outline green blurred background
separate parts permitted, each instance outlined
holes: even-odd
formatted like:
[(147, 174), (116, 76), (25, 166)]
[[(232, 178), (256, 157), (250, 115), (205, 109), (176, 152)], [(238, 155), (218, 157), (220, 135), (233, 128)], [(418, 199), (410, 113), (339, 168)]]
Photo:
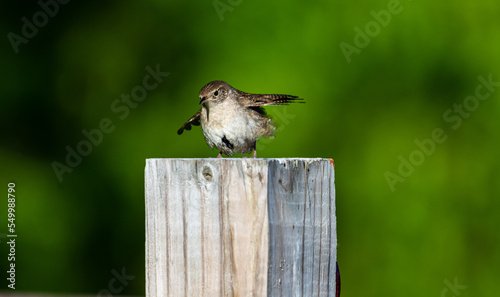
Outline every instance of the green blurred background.
[[(69, 1), (44, 21), (39, 3), (2, 1), (0, 27), (4, 35), (0, 51), (1, 179), (5, 197), (8, 182), (16, 182), (17, 292), (76, 293), (96, 294), (107, 287), (114, 270), (135, 276), (120, 294), (145, 295), (144, 159), (216, 157), (218, 151), (208, 149), (198, 126), (179, 137), (175, 132), (199, 107), (198, 91), (209, 81), (221, 79), (246, 92), (295, 94), (306, 99), (307, 104), (266, 108), (278, 125), (277, 139), (258, 143), (259, 158), (322, 157), (335, 159), (338, 227), (338, 257), (342, 278), (342, 296), (457, 296), (445, 283), (458, 283), (461, 296), (498, 296), (500, 257), (500, 155), (500, 86), (480, 90), (491, 95), (487, 100), (473, 100), (480, 77), (500, 82), (500, 3), (496, 0), (450, 2), (418, 1), (329, 1), (310, 3), (303, 1), (146, 1)], [(101, 119), (110, 118), (114, 127), (70, 173), (63, 173), (61, 183), (52, 168), (53, 162), (65, 163), (67, 145), (74, 149), (85, 137), (81, 132), (98, 128)], [(142, 83), (149, 66), (170, 74), (126, 115), (112, 111), (113, 102)], [(41, 26), (34, 36), (13, 47), (10, 32), (22, 37), (23, 17), (32, 23), (34, 15)], [(7, 201), (1, 202), (1, 266), (4, 271), (7, 263)], [(434, 129), (443, 129), (447, 139), (424, 154), (414, 141), (431, 138)], [(342, 42), (353, 46), (362, 44), (347, 59), (340, 46)], [(401, 159), (411, 160), (415, 163), (400, 174)], [(458, 104), (468, 104), (469, 111), (454, 111)], [(401, 176), (390, 185), (386, 177), (391, 174)], [(371, 34), (364, 39), (355, 28)], [(389, 7), (399, 13), (383, 14)], [(379, 26), (372, 11), (381, 18)], [(450, 108), (448, 121), (443, 117)], [(5, 283), (0, 289), (8, 294)]]

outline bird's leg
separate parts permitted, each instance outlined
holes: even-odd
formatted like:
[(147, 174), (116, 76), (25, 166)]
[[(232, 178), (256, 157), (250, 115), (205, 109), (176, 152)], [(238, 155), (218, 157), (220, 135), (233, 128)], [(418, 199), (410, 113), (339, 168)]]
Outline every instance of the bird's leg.
[(256, 146), (256, 142), (254, 142), (253, 147), (252, 147), (254, 151), (252, 157), (241, 157), (244, 158), (256, 158), (257, 156)]
[(219, 152), (218, 156), (216, 157), (218, 158), (222, 158), (222, 152)]
[(256, 142), (255, 141), (253, 146), (254, 152), (252, 158), (256, 158), (257, 156), (256, 146)]

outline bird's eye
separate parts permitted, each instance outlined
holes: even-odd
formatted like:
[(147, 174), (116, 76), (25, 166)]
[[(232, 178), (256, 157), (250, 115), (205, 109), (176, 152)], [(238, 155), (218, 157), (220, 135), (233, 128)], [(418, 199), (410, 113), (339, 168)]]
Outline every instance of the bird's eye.
[(213, 95), (215, 96), (213, 97), (217, 97), (219, 93), (219, 92), (220, 91), (216, 90)]

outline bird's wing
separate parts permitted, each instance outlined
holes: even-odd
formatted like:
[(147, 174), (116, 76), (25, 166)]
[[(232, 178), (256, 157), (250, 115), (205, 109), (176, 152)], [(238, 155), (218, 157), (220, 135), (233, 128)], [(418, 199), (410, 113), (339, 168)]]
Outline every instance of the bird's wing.
[(200, 125), (200, 121), (201, 109), (196, 113), (185, 123), (183, 125), (177, 132), (178, 136), (182, 134), (184, 130), (191, 130), (191, 125), (198, 126)]
[(298, 103), (302, 103), (303, 98), (300, 98), (297, 96), (282, 94), (259, 94), (241, 93), (239, 97), (241, 102), (248, 107), (255, 107), (271, 105), (287, 105), (294, 102)]

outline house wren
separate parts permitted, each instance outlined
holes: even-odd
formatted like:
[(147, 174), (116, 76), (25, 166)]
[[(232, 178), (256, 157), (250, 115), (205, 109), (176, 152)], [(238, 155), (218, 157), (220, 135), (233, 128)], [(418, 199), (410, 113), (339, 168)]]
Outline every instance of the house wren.
[(243, 92), (232, 87), (227, 83), (223, 81), (212, 81), (203, 87), (200, 92), (200, 100), (201, 109), (195, 114), (177, 131), (178, 135), (182, 134), (184, 130), (190, 130), (192, 125), (196, 126), (201, 125), (205, 139), (209, 147), (215, 147), (220, 150), (218, 157), (223, 153), (230, 157), (233, 153), (247, 154), (254, 150), (253, 158), (257, 155), (256, 148), (256, 141), (261, 137), (274, 137), (273, 132), (276, 129), (271, 118), (266, 113), (262, 106), (271, 105), (287, 105), (293, 102), (304, 103), (296, 100), (304, 100), (296, 96), (281, 94), (254, 94)]

